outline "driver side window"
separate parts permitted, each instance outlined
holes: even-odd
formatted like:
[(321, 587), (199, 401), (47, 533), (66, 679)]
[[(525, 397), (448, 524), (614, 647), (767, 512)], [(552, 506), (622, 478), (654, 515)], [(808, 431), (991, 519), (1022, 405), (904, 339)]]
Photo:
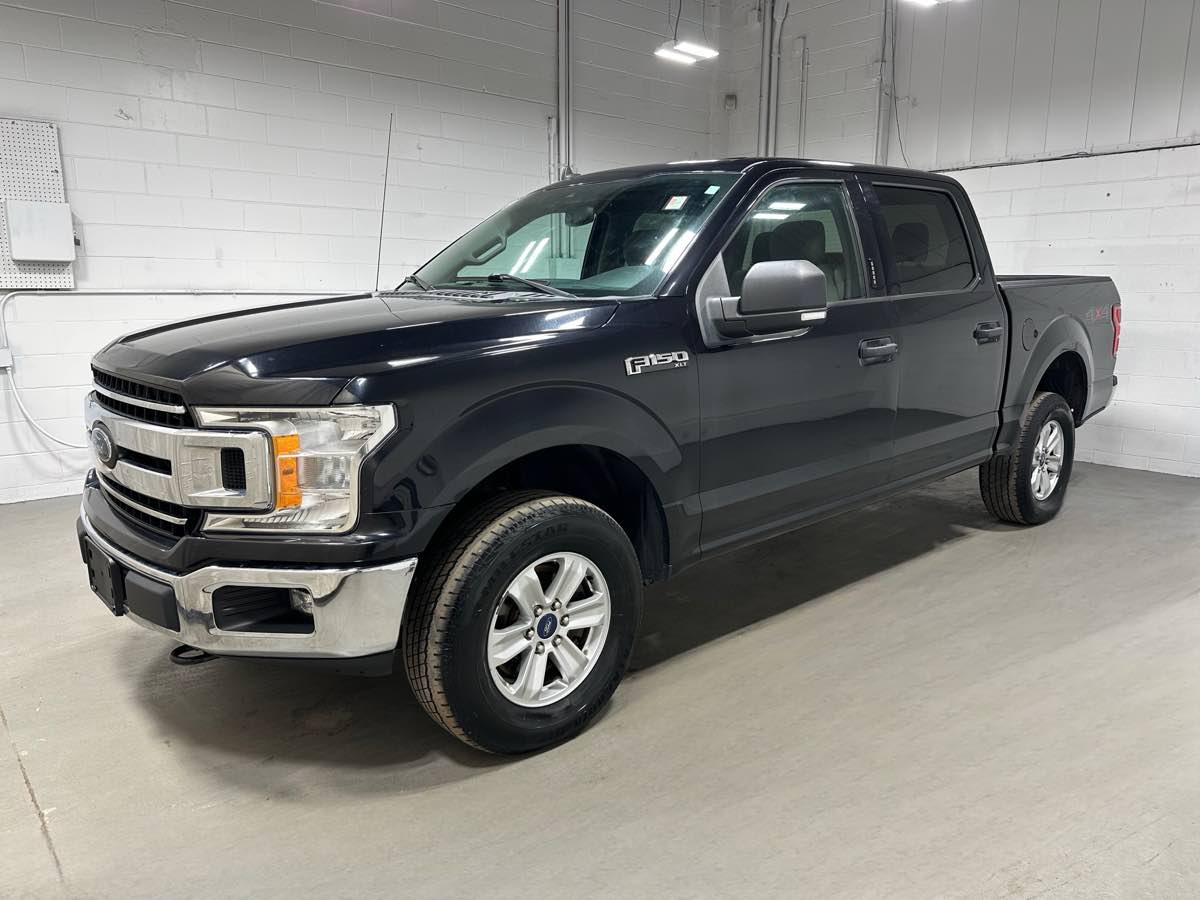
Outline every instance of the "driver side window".
[(744, 278), (752, 265), (759, 262), (785, 260), (807, 260), (822, 270), (826, 277), (827, 299), (832, 302), (863, 296), (863, 281), (844, 193), (840, 183), (794, 183), (778, 184), (767, 190), (748, 214), (722, 254), (731, 294), (740, 295)]

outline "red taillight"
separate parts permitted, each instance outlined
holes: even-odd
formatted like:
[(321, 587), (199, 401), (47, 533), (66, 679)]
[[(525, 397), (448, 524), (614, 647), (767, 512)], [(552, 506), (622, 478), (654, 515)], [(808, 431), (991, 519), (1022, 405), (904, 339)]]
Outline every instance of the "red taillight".
[(1121, 332), (1121, 308), (1120, 303), (1112, 306), (1111, 311), (1111, 315), (1113, 326), (1113, 336), (1112, 351), (1114, 358), (1118, 354)]

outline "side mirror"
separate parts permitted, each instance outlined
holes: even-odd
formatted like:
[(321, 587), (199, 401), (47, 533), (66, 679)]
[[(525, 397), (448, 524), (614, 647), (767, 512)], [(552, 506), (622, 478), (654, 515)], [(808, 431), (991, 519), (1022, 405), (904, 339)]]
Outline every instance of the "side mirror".
[(741, 297), (708, 297), (704, 308), (710, 325), (722, 339), (736, 339), (775, 334), (803, 329), (824, 321), (827, 313), (826, 279), (824, 273), (810, 261), (785, 260), (760, 262), (753, 265), (744, 277)]
[(738, 304), (738, 312), (744, 316), (805, 311), (824, 311), (827, 307), (826, 280), (824, 273), (812, 262), (793, 260), (755, 262), (744, 277), (741, 297)]

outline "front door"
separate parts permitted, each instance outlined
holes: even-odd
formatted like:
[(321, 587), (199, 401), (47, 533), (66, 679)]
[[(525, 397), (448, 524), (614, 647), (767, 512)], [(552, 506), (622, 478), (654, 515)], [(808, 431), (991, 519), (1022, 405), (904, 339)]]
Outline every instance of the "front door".
[(756, 263), (771, 260), (809, 260), (824, 272), (829, 305), (826, 320), (801, 331), (705, 348), (700, 351), (702, 550), (726, 549), (792, 527), (881, 487), (888, 476), (898, 381), (895, 357), (887, 348), (894, 343), (893, 303), (885, 296), (869, 296), (865, 284), (862, 247), (852, 199), (853, 180), (781, 179), (760, 192), (700, 285), (704, 295), (739, 296), (746, 272)]

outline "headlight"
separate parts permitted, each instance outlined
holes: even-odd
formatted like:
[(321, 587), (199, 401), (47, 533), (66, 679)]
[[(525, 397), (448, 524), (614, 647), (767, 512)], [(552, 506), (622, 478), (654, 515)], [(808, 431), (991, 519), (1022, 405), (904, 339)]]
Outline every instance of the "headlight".
[(354, 526), (358, 514), (359, 478), (362, 461), (395, 427), (395, 414), (392, 405), (375, 406), (343, 406), (285, 410), (277, 409), (249, 409), (203, 408), (194, 410), (202, 426), (261, 430), (267, 432), (270, 442), (274, 504), (271, 512), (248, 514), (208, 513), (203, 529), (274, 532), (345, 532)]

